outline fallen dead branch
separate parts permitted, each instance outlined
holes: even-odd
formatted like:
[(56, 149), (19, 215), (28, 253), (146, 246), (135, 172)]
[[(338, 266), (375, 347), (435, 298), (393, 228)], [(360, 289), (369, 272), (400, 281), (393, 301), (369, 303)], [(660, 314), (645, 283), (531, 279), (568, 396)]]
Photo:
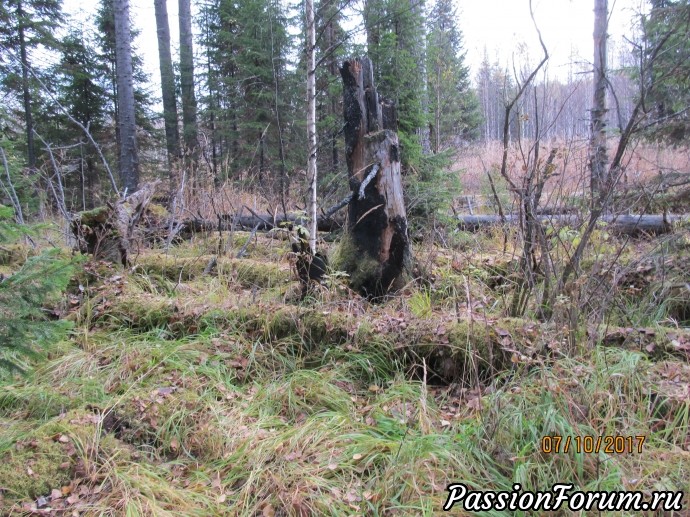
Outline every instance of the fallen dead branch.
[[(615, 233), (625, 235), (652, 234), (656, 235), (670, 232), (676, 224), (684, 225), (690, 223), (690, 215), (670, 215), (627, 214), (623, 215), (600, 216), (600, 221), (608, 225), (609, 229)], [(475, 231), (505, 223), (510, 224), (518, 224), (520, 216), (515, 214), (507, 214), (502, 217), (498, 215), (481, 215), (459, 214), (457, 216), (459, 229), (466, 231)], [(536, 217), (543, 224), (550, 224), (554, 226), (579, 226), (583, 223), (583, 219), (577, 215), (567, 214), (537, 215)]]

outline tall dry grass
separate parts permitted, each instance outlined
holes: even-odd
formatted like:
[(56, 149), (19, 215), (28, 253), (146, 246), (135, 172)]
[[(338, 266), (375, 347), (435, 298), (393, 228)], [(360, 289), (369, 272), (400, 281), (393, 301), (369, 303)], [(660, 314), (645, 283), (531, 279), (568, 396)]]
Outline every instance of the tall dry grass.
[[(675, 173), (690, 173), (690, 147), (672, 147), (661, 143), (637, 142), (627, 148), (623, 161), (623, 172), (618, 186), (621, 190), (637, 188), (658, 176)], [(560, 150), (555, 162), (557, 167), (556, 173), (547, 181), (545, 192), (546, 206), (553, 206), (559, 199), (570, 198), (586, 195), (589, 188), (589, 176), (588, 161), (589, 143), (587, 139), (579, 140), (542, 142), (540, 155), (544, 160), (551, 149), (556, 148)], [(492, 196), (486, 173), (491, 173), (494, 180), (505, 189), (504, 180), (499, 176), (502, 158), (502, 142), (492, 141), (485, 144), (477, 144), (458, 150), (456, 159), (451, 169), (452, 173), (459, 174), (465, 194), (473, 197), (476, 205), (485, 205)], [(511, 143), (508, 155), (508, 174), (518, 186), (528, 164), (527, 160), (528, 152), (534, 142)], [(613, 156), (618, 141), (611, 139), (609, 143), (609, 159)]]

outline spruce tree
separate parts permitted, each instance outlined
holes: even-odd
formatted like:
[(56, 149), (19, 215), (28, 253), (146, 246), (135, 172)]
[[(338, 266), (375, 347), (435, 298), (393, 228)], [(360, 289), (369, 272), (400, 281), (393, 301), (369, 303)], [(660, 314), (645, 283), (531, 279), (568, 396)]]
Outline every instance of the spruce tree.
[[(73, 266), (70, 260), (60, 256), (58, 249), (53, 249), (31, 258), (17, 271), (7, 276), (0, 275), (0, 375), (15, 371), (26, 372), (29, 360), (40, 358), (44, 347), (60, 339), (69, 327), (69, 323), (65, 321), (55, 321), (48, 318), (44, 307), (55, 302), (66, 288), (73, 272)], [(27, 233), (27, 229), (11, 222), (14, 211), (10, 208), (0, 205), (0, 243), (8, 243)]]
[(425, 58), (425, 49), (423, 3), (415, 0), (365, 0), (364, 18), (367, 35), (367, 49), (374, 65), (374, 79), (380, 94), (396, 104), (398, 120), (398, 132), (402, 149), (403, 168), (419, 168), (422, 157), (422, 141), (420, 133), (427, 127), (426, 117)]
[(61, 3), (57, 0), (6, 0), (0, 7), (0, 48), (13, 54), (12, 58), (0, 60), (0, 73), (3, 88), (9, 93), (21, 92), (22, 116), (25, 126), (27, 162), (30, 170), (35, 170), (37, 155), (34, 134), (34, 118), (33, 109), (37, 92), (37, 87), (34, 75), (41, 68), (35, 66), (33, 53), (38, 47), (53, 49), (58, 46), (54, 35), (62, 20)]
[(436, 0), (428, 19), (427, 46), (427, 76), (432, 149), (435, 153), (439, 152), (444, 144), (451, 143), (454, 138), (465, 140), (475, 137), (479, 122), (478, 106), (475, 94), (470, 87), (469, 70), (465, 63), (462, 35), (457, 25), (457, 14), (452, 0)]
[(291, 161), (288, 155), (281, 157), (281, 148), (287, 153), (285, 128), (295, 117), (288, 112), (297, 108), (293, 100), (293, 78), (288, 70), (288, 58), (291, 53), (291, 39), (287, 31), (287, 18), (283, 6), (275, 0), (248, 0), (240, 6), (231, 0), (218, 0), (203, 6), (201, 19), (206, 26), (202, 27), (203, 43), (208, 62), (203, 75), (205, 85), (203, 99), (202, 117), (209, 125), (213, 119), (214, 134), (220, 154), (219, 161), (229, 164), (231, 174), (247, 172), (260, 183), (266, 186), (279, 175), (283, 161)]
[[(107, 74), (107, 69), (98, 58), (93, 41), (89, 39), (82, 29), (73, 28), (61, 42), (59, 63), (53, 67), (54, 84), (57, 99), (70, 116), (89, 129), (94, 138), (103, 138), (106, 125), (107, 102), (103, 79)], [(62, 110), (45, 106), (44, 111), (46, 120), (40, 131), (46, 141), (67, 147), (64, 151), (63, 162), (72, 165), (73, 173), (64, 175), (65, 188), (77, 190), (80, 194), (76, 206), (67, 208), (82, 210), (93, 205), (95, 192), (99, 184), (99, 159), (95, 149), (90, 144), (71, 145), (83, 139), (83, 131), (71, 122)]]
[(319, 158), (319, 171), (336, 174), (342, 163), (341, 151), (342, 144), (340, 134), (342, 126), (342, 88), (339, 70), (339, 64), (347, 53), (347, 35), (341, 24), (343, 18), (341, 1), (335, 0), (322, 0), (318, 3), (316, 13), (317, 53), (316, 60), (321, 63), (316, 72), (318, 138), (320, 151)]
[[(643, 40), (639, 50), (643, 68), (646, 68), (641, 88), (644, 92), (645, 98), (644, 106), (647, 112), (649, 129), (646, 135), (654, 139), (665, 139), (675, 144), (686, 142), (690, 134), (690, 38), (690, 0), (651, 0), (652, 9), (648, 15), (642, 17)], [(639, 70), (634, 73), (639, 78)]]

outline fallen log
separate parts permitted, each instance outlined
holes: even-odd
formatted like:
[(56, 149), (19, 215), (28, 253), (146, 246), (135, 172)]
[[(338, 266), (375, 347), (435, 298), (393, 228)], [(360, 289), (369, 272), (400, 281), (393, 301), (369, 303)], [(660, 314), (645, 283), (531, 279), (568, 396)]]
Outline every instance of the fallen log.
[[(276, 228), (280, 228), (289, 225), (299, 225), (306, 226), (308, 222), (307, 218), (301, 215), (293, 214), (288, 214), (287, 217), (283, 216), (278, 216), (274, 218), (272, 214), (245, 215), (235, 216), (229, 214), (225, 214), (220, 216), (218, 220), (203, 219), (197, 218), (186, 220), (182, 222), (183, 227), (180, 233), (186, 235), (199, 232), (208, 231), (252, 230), (256, 227), (256, 231), (267, 231)], [(318, 231), (329, 232), (339, 229), (344, 223), (344, 219), (330, 218), (319, 218), (317, 222)]]
[[(622, 235), (637, 235), (645, 233), (656, 235), (670, 232), (676, 224), (687, 225), (690, 221), (690, 215), (674, 215), (627, 214), (623, 215), (616, 215), (602, 216), (599, 220), (607, 224), (610, 231)], [(517, 224), (520, 220), (520, 216), (516, 214), (506, 214), (504, 218), (497, 215), (480, 215), (458, 214), (458, 229), (471, 232), (505, 223), (510, 224)], [(550, 224), (554, 226), (580, 226), (587, 219), (571, 214), (554, 214), (552, 215), (541, 215), (537, 218), (544, 224)]]

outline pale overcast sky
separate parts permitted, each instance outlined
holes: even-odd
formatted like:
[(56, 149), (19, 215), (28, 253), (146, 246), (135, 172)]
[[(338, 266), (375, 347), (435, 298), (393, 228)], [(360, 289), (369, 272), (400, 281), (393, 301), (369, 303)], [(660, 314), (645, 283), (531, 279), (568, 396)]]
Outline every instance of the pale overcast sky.
[[(457, 0), (459, 24), (464, 36), (468, 64), (474, 76), (486, 50), (491, 62), (497, 61), (503, 66), (510, 66), (513, 60), (521, 62), (520, 52), (526, 50), (534, 63), (542, 57), (538, 41), (529, 13), (529, 0)], [(566, 78), (571, 62), (586, 69), (592, 55), (593, 0), (532, 0), (535, 16), (551, 57), (549, 61), (549, 75)], [(159, 84), (158, 57), (153, 0), (130, 0), (132, 19), (141, 32), (137, 45), (145, 60), (145, 68), (154, 84)], [(609, 0), (610, 21), (609, 26), (610, 39), (613, 47), (623, 41), (623, 35), (631, 36), (633, 19), (646, 5), (645, 0)], [(96, 0), (65, 0), (65, 10), (74, 16), (77, 21), (84, 21), (95, 12), (97, 4)], [(168, 10), (174, 53), (178, 45), (178, 5), (176, 0), (168, 0)]]
[[(475, 72), (486, 51), (491, 62), (498, 61), (502, 66), (511, 65), (514, 54), (518, 63), (521, 46), (526, 47), (533, 62), (538, 62), (542, 56), (537, 35), (530, 17), (528, 0), (458, 0), (460, 26), (464, 34), (468, 63)], [(550, 55), (548, 66), (550, 74), (565, 78), (570, 63), (585, 65), (591, 63), (593, 52), (592, 34), (593, 30), (593, 0), (533, 0), (533, 8), (536, 20)], [(632, 36), (633, 19), (646, 5), (645, 0), (609, 0), (609, 30), (611, 46), (610, 57), (615, 55), (615, 46), (623, 44), (623, 36)]]

